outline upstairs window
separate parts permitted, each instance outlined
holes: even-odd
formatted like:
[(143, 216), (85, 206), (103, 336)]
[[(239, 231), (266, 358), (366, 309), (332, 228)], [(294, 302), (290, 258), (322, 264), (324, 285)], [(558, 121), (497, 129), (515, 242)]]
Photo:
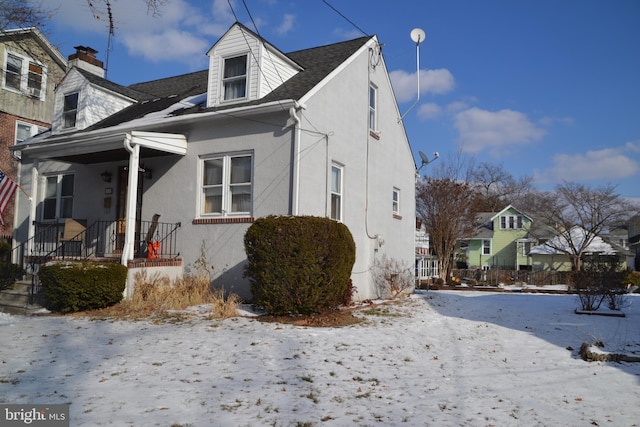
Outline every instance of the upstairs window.
[(74, 174), (64, 174), (60, 175), (50, 176), (46, 178), (45, 193), (43, 204), (43, 212), (42, 216), (43, 220), (51, 220), (59, 218), (72, 218), (73, 210), (74, 186)]
[(13, 90), (21, 92), (33, 98), (42, 99), (43, 92), (45, 85), (45, 69), (42, 65), (21, 56), (15, 54), (7, 53), (4, 70), (4, 87)]
[(19, 91), (21, 88), (22, 58), (9, 54), (7, 56), (5, 71), (5, 79), (4, 83), (5, 87)]
[(247, 82), (247, 55), (243, 55), (241, 56), (225, 59), (224, 64), (223, 84), (224, 96), (223, 100), (232, 100), (244, 98), (246, 97)]
[(393, 189), (392, 198), (392, 211), (393, 215), (398, 216), (400, 215), (400, 210), (399, 206), (400, 200), (400, 190), (396, 188)]
[(342, 198), (343, 194), (342, 190), (343, 184), (342, 179), (343, 171), (342, 167), (336, 165), (332, 165), (331, 172), (331, 203), (330, 218), (338, 221), (342, 221)]
[(63, 114), (63, 128), (74, 128), (76, 125), (77, 112), (78, 104), (78, 92), (66, 95), (64, 99)]
[(508, 230), (523, 229), (523, 217), (519, 215), (505, 215), (500, 217), (500, 228), (503, 229)]
[(250, 215), (252, 202), (252, 155), (228, 155), (204, 159), (202, 170), (202, 191), (201, 214), (225, 216), (236, 215)]
[(27, 85), (27, 93), (31, 96), (38, 98), (40, 98), (42, 88), (43, 78), (43, 67), (30, 61), (29, 65)]
[(34, 135), (37, 131), (37, 126), (33, 124), (18, 121), (16, 124), (15, 141), (16, 144), (20, 143)]
[(377, 89), (374, 85), (370, 85), (369, 92), (369, 128), (372, 132), (377, 130)]

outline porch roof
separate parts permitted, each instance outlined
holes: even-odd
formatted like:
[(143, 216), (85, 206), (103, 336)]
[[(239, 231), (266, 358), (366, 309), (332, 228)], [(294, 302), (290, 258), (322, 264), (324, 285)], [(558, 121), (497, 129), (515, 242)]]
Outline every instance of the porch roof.
[(85, 164), (128, 160), (130, 153), (125, 149), (124, 141), (128, 133), (131, 137), (131, 143), (140, 146), (140, 158), (145, 158), (172, 155), (186, 155), (187, 145), (186, 137), (181, 134), (134, 131), (128, 132), (119, 132), (108, 134), (88, 134), (73, 138), (55, 138), (44, 140), (32, 145), (28, 144), (19, 150), (32, 158), (57, 160), (61, 161)]

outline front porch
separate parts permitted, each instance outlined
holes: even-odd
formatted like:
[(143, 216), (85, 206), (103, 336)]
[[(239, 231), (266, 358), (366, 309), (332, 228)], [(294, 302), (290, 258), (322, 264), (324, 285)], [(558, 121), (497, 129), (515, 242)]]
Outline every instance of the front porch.
[(12, 261), (21, 266), (30, 280), (31, 284), (28, 294), (27, 304), (34, 304), (40, 291), (38, 272), (41, 265), (51, 261), (62, 261), (115, 262), (121, 263), (129, 268), (129, 272), (124, 297), (128, 298), (133, 294), (135, 274), (142, 269), (157, 271), (173, 278), (182, 275), (182, 260), (178, 251), (178, 233), (182, 223), (164, 223), (158, 221), (159, 214), (150, 220), (136, 221), (135, 225), (134, 252), (133, 257), (123, 257), (126, 224), (124, 220), (110, 221), (97, 220), (85, 227), (86, 221), (81, 219), (67, 219), (61, 222), (34, 222), (35, 232), (33, 238), (13, 248)]

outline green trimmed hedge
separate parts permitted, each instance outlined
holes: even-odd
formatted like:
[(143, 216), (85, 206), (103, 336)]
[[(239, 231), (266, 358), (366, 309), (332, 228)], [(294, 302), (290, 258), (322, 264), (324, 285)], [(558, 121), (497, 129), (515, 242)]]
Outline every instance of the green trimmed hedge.
[(245, 234), (244, 243), (248, 261), (245, 274), (250, 280), (252, 293), (255, 303), (274, 315), (295, 314), (313, 314), (350, 303), (352, 291), (350, 278), (355, 259), (355, 244), (349, 229), (343, 224), (329, 219), (309, 216), (269, 216), (255, 220)]
[(116, 304), (122, 300), (127, 278), (127, 268), (121, 264), (113, 263), (65, 262), (46, 265), (40, 268), (39, 275), (44, 295), (45, 307), (54, 312), (69, 313), (106, 307)]

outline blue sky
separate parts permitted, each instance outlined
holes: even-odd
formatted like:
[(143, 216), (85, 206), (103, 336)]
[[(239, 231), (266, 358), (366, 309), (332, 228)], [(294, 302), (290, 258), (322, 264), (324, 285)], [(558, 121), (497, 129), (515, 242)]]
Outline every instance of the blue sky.
[[(617, 193), (640, 202), (640, 0), (420, 0), (231, 0), (232, 9), (227, 0), (166, 0), (159, 17), (149, 15), (144, 0), (111, 0), (115, 29), (108, 65), (108, 79), (124, 85), (205, 69), (207, 65), (205, 53), (236, 19), (254, 30), (254, 22), (262, 36), (284, 52), (288, 52), (359, 37), (364, 33), (378, 35), (402, 114), (417, 100), (416, 47), (409, 37), (412, 28), (422, 28), (428, 36), (420, 46), (420, 101), (404, 118), (408, 136), (419, 165), (418, 151), (439, 152), (445, 159), (460, 150), (478, 161), (501, 165), (514, 176), (533, 175), (536, 187), (546, 191), (562, 180), (575, 181), (594, 187), (609, 184), (617, 185)], [(44, 32), (66, 57), (73, 52), (76, 45), (90, 46), (99, 51), (98, 57), (106, 62), (108, 21), (104, 0), (92, 0), (93, 11), (86, 0), (47, 0), (45, 7), (56, 11)]]

